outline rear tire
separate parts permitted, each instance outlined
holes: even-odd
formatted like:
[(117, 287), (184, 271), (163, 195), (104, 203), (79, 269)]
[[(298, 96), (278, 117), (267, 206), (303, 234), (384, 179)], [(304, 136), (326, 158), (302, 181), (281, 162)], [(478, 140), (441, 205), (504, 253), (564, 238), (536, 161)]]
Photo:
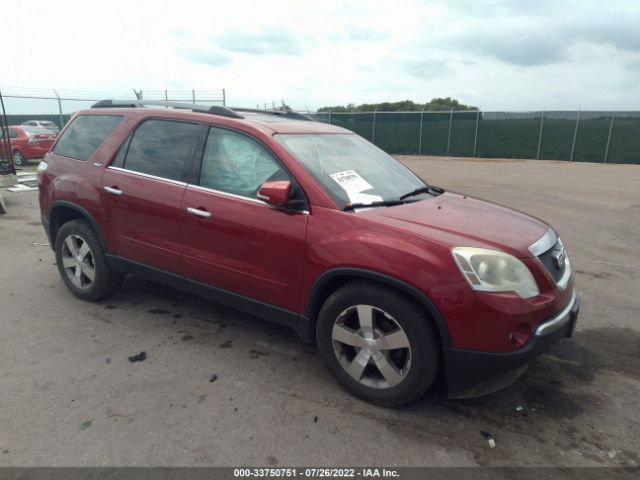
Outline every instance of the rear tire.
[(393, 289), (368, 281), (356, 281), (341, 287), (328, 297), (319, 313), (316, 330), (318, 348), (324, 363), (339, 383), (351, 393), (374, 404), (391, 407), (409, 404), (421, 398), (434, 382), (439, 366), (439, 346), (435, 330), (423, 308), (411, 298)]
[(13, 153), (13, 161), (15, 166), (23, 166), (25, 162), (24, 158), (22, 155), (20, 151), (16, 150)]
[(75, 295), (83, 300), (96, 301), (106, 298), (114, 293), (121, 285), (123, 276), (110, 268), (107, 262), (105, 252), (95, 232), (86, 221), (74, 220), (66, 223), (58, 230), (55, 241), (55, 253), (58, 270), (67, 288)]

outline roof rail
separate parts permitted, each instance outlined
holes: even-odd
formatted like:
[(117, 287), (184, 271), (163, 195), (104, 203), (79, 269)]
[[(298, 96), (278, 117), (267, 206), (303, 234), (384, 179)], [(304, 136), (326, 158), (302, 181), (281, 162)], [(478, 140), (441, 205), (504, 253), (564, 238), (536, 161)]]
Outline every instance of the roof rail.
[(187, 103), (164, 101), (127, 100), (102, 100), (92, 105), (91, 108), (135, 108), (149, 106), (172, 107), (170, 108), (190, 110), (199, 113), (206, 113), (233, 118), (245, 118), (233, 110), (223, 106), (210, 106)]
[(291, 111), (275, 110), (269, 110), (245, 108), (237, 108), (233, 107), (234, 112), (235, 111), (253, 113), (280, 116), (291, 119), (307, 121), (314, 121), (306, 115)]

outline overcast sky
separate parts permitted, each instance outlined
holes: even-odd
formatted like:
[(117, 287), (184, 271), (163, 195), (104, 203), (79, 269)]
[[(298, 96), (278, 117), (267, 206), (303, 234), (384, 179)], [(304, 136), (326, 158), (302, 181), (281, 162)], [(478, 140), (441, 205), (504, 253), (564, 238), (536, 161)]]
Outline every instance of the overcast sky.
[[(579, 1), (527, 0), (447, 1), (391, 0), (253, 1), (233, 0), (198, 2), (187, 1), (106, 1), (30, 0), (26, 2), (3, 2), (0, 10), (6, 58), (0, 68), (0, 86), (4, 89), (56, 88), (65, 92), (131, 93), (133, 88), (145, 90), (226, 89), (230, 106), (252, 106), (282, 99), (296, 109), (313, 109), (327, 105), (410, 99), (419, 102), (446, 95), (485, 109), (533, 110), (542, 109), (640, 109), (640, 0)], [(31, 104), (7, 102), (14, 108), (36, 108)]]

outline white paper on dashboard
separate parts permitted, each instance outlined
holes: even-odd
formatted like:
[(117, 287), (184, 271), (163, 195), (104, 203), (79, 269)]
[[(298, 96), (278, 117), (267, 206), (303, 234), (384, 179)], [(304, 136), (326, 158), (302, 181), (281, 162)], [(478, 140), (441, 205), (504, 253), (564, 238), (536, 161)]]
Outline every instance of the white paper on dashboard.
[(363, 193), (363, 191), (373, 188), (367, 181), (354, 170), (348, 170), (331, 174), (330, 176), (334, 181), (340, 185), (347, 194), (351, 203), (370, 203), (376, 201), (381, 201), (382, 197), (375, 195)]
[(360, 192), (356, 192), (352, 193), (349, 193), (349, 198), (351, 203), (355, 204), (356, 203), (370, 204), (370, 203), (378, 201), (382, 201), (382, 197), (377, 195), (368, 194)]

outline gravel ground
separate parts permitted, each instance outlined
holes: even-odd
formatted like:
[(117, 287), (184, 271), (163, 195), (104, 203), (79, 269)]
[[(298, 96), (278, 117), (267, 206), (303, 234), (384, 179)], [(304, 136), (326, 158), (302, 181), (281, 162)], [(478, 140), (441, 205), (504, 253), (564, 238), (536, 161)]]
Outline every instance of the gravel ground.
[[(452, 401), (432, 393), (412, 407), (394, 410), (375, 407), (349, 396), (328, 376), (313, 347), (303, 344), (288, 330), (138, 278), (129, 277), (120, 293), (102, 303), (77, 301), (63, 286), (39, 221), (37, 192), (13, 194), (3, 191), (9, 213), (0, 217), (0, 327), (0, 465), (331, 465), (464, 466), (487, 465), (640, 466), (640, 385), (639, 266), (636, 249), (640, 242), (640, 166), (602, 165), (537, 161), (497, 161), (404, 157), (400, 159), (431, 183), (505, 204), (543, 218), (557, 227), (572, 258), (578, 290), (584, 301), (575, 338), (563, 341), (533, 363), (525, 376), (510, 388), (480, 399)], [(131, 363), (128, 358), (145, 350), (146, 361)], [(491, 433), (497, 445), (491, 449), (482, 431)]]

